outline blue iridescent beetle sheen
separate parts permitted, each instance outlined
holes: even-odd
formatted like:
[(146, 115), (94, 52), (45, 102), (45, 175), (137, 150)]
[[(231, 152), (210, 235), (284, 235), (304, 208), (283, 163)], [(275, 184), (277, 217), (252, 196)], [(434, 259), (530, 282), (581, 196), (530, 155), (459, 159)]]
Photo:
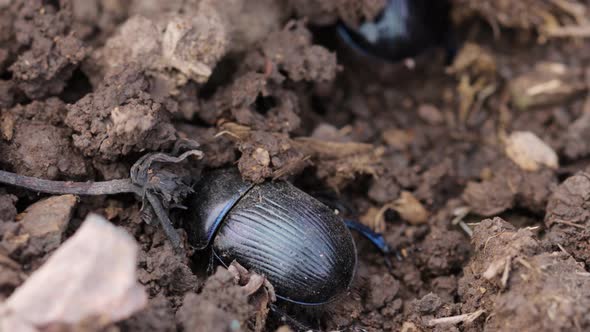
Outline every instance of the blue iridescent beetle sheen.
[(244, 181), (236, 169), (214, 171), (205, 175), (195, 187), (195, 193), (190, 199), (188, 212), (184, 219), (190, 242), (198, 251), (210, 247), (215, 257), (226, 266), (234, 260), (249, 269), (266, 276), (273, 285), (278, 297), (287, 301), (304, 305), (321, 305), (336, 299), (350, 287), (356, 270), (357, 255), (355, 245), (348, 227), (359, 231), (385, 252), (389, 249), (380, 235), (351, 221), (344, 221), (331, 209), (316, 199), (285, 181), (267, 182), (255, 184)]
[(385, 8), (373, 21), (365, 22), (355, 29), (341, 23), (337, 27), (340, 38), (358, 52), (364, 54), (394, 62), (415, 56), (431, 48), (442, 47), (448, 51), (447, 57), (452, 57), (453, 49), (449, 15), (450, 5), (447, 0), (388, 0)]

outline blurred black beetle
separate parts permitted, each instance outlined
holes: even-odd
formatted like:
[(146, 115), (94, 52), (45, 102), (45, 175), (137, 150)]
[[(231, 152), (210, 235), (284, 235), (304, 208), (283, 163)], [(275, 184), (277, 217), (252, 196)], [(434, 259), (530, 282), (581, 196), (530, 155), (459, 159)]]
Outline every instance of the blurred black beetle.
[(347, 44), (360, 53), (384, 59), (393, 62), (413, 57), (431, 48), (441, 47), (447, 49), (447, 61), (451, 61), (456, 51), (453, 38), (449, 13), (451, 4), (446, 0), (388, 0), (385, 9), (372, 21), (363, 23), (356, 30), (342, 23), (338, 24), (338, 34)]

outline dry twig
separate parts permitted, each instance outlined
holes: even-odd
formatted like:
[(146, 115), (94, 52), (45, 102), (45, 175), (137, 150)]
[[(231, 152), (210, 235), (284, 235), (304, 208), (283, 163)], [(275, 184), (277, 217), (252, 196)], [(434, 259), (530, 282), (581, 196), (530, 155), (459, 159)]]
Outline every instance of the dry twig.
[(427, 324), (428, 326), (445, 325), (452, 325), (465, 322), (468, 323), (475, 321), (478, 318), (486, 311), (481, 309), (471, 313), (448, 317), (438, 318), (430, 320)]
[[(96, 182), (86, 182), (54, 181), (20, 175), (0, 170), (0, 183), (19, 187), (38, 192), (53, 194), (98, 195), (107, 195), (127, 193), (134, 194), (142, 199), (144, 203), (143, 209), (154, 213), (170, 241), (179, 254), (184, 255), (183, 245), (179, 235), (168, 216), (167, 210), (172, 206), (179, 205), (193, 189), (181, 177), (161, 169), (156, 164), (176, 164), (191, 156), (195, 156), (200, 159), (204, 154), (200, 151), (193, 148), (199, 145), (194, 142), (188, 142), (191, 149), (176, 157), (161, 153), (153, 153), (145, 155), (136, 162), (131, 169), (130, 178), (116, 180)], [(178, 141), (175, 151), (180, 148), (184, 141)]]

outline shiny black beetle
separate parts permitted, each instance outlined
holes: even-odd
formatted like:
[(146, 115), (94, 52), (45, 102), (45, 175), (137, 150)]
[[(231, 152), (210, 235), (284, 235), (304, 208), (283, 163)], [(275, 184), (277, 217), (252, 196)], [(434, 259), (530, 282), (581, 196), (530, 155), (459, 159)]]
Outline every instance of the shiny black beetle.
[(177, 163), (192, 155), (201, 156), (201, 151), (190, 150), (176, 157), (160, 153), (148, 154), (138, 160), (132, 168), (130, 178), (99, 182), (70, 182), (54, 181), (25, 176), (0, 170), (0, 183), (52, 194), (100, 195), (132, 193), (145, 198), (174, 248), (184, 255), (181, 238), (175, 230), (163, 206), (163, 202), (170, 206), (184, 201), (186, 207), (185, 226), (192, 244), (197, 250), (211, 247), (215, 257), (227, 267), (234, 259), (247, 268), (265, 275), (274, 286), (278, 297), (291, 302), (306, 305), (319, 305), (332, 301), (349, 287), (355, 273), (357, 258), (355, 245), (347, 226), (360, 232), (385, 253), (389, 253), (389, 248), (381, 235), (356, 222), (343, 220), (327, 206), (287, 182), (268, 182), (256, 185), (243, 181), (237, 170), (222, 170), (214, 171), (202, 177), (193, 190), (178, 176), (154, 164)]
[(195, 187), (195, 192), (189, 204), (191, 208), (184, 220), (191, 244), (198, 250), (211, 247), (214, 256), (227, 267), (234, 259), (247, 268), (266, 276), (273, 285), (279, 298), (302, 305), (320, 305), (332, 301), (347, 290), (353, 279), (355, 273), (357, 257), (355, 245), (348, 226), (361, 232), (382, 249), (388, 250), (381, 236), (354, 222), (344, 222), (336, 213), (316, 199), (285, 181), (267, 182), (256, 185), (243, 180), (236, 170), (217, 170), (205, 175)]
[(428, 49), (435, 47), (446, 47), (448, 60), (452, 58), (455, 48), (453, 44), (449, 14), (451, 6), (447, 0), (388, 0), (384, 9), (373, 21), (365, 22), (355, 29), (342, 23), (337, 26), (339, 37), (360, 53), (385, 59), (393, 62), (413, 57)]

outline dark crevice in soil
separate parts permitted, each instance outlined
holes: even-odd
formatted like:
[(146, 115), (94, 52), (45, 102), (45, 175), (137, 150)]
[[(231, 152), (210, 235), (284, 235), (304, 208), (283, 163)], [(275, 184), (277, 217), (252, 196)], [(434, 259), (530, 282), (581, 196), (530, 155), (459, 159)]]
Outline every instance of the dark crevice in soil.
[(73, 73), (71, 77), (66, 84), (66, 88), (59, 97), (65, 102), (71, 104), (75, 103), (86, 95), (92, 92), (92, 86), (89, 80), (87, 75), (80, 69), (76, 69)]

